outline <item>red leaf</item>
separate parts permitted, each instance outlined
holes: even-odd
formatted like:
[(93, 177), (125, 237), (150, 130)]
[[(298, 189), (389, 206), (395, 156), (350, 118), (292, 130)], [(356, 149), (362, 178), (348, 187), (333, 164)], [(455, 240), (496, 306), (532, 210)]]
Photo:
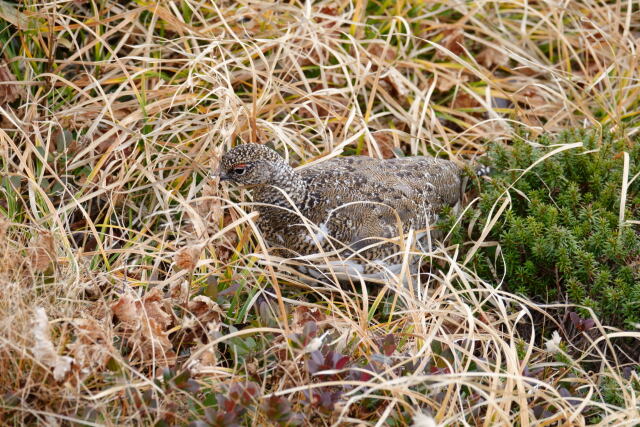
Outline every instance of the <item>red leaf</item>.
[(350, 358), (349, 356), (342, 356), (344, 357), (340, 358), (336, 364), (336, 369), (343, 369), (346, 365), (349, 362)]

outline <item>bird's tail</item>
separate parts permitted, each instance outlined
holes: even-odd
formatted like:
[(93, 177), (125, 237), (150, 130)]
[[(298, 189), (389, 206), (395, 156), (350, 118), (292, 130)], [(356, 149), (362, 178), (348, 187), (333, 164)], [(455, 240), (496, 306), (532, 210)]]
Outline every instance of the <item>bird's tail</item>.
[(476, 176), (480, 177), (488, 175), (492, 172), (490, 166), (480, 164), (476, 164), (474, 168)]

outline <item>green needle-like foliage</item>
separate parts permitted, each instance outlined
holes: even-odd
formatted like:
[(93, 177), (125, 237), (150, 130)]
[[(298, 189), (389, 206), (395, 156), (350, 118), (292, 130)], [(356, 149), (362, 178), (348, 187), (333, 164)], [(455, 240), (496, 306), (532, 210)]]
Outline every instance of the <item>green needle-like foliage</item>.
[[(510, 195), (511, 205), (492, 230), (490, 240), (499, 241), (501, 250), (497, 259), (495, 247), (478, 252), (474, 259), (475, 268), (487, 279), (503, 278), (507, 289), (531, 297), (540, 302), (567, 302), (591, 308), (607, 324), (626, 327), (640, 320), (640, 237), (635, 223), (640, 211), (640, 182), (632, 179), (640, 168), (640, 142), (619, 138), (611, 132), (565, 132), (558, 137), (542, 137), (533, 143), (520, 139), (509, 147), (498, 144), (492, 145), (488, 157), (492, 170), (491, 178), (480, 181), (480, 203), (466, 215), (469, 219), (481, 212), (480, 218), (486, 218), (497, 200)], [(624, 151), (629, 154), (628, 186), (625, 204), (625, 214), (621, 224), (620, 212), (624, 167)], [(584, 146), (559, 152), (542, 161), (526, 173), (524, 171), (543, 156), (561, 145), (582, 141)], [(459, 231), (453, 239), (463, 237)]]

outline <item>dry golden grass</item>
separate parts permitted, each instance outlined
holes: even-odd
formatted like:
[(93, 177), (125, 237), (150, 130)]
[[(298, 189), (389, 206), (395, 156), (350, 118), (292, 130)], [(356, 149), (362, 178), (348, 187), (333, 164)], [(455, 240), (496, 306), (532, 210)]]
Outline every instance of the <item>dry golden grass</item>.
[(0, 417), (6, 425), (27, 423), (109, 425), (200, 422), (215, 425), (244, 424), (383, 425), (489, 424), (506, 425), (633, 425), (640, 422), (639, 374), (619, 360), (612, 339), (639, 339), (640, 333), (598, 326), (595, 335), (582, 334), (580, 347), (537, 326), (563, 323), (538, 306), (477, 277), (453, 247), (440, 247), (425, 256), (438, 268), (422, 278), (416, 290), (400, 287), (401, 276), (378, 288), (309, 288), (287, 269), (269, 261), (244, 192), (231, 194), (208, 176), (222, 153), (239, 141), (272, 141), (297, 165), (339, 153), (378, 156), (433, 154), (465, 162), (485, 152), (487, 141), (510, 141), (516, 127), (525, 127), (533, 135), (578, 127), (612, 127), (632, 137), (640, 130), (640, 5), (636, 2), (569, 1), (394, 2), (136, 1), (89, 0), (12, 3), (0, 1), (2, 58), (0, 96)]

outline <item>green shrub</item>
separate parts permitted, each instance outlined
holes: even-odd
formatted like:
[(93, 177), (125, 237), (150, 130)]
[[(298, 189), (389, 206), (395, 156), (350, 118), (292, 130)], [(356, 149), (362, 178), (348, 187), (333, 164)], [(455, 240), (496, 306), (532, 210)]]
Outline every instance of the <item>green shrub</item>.
[[(533, 144), (520, 140), (508, 147), (498, 144), (491, 145), (488, 158), (492, 171), (490, 179), (478, 181), (481, 200), (469, 212), (452, 238), (460, 243), (467, 237), (462, 235), (472, 218), (480, 218), (474, 229), (478, 234), (496, 201), (510, 195), (511, 203), (492, 230), (488, 239), (499, 241), (502, 253), (496, 258), (496, 248), (483, 248), (474, 256), (473, 265), (482, 277), (492, 280), (503, 277), (508, 290), (525, 295), (539, 302), (568, 302), (590, 307), (607, 324), (625, 327), (640, 321), (640, 241), (636, 226), (626, 221), (640, 219), (640, 179), (634, 180), (628, 187), (625, 207), (625, 224), (618, 225), (623, 175), (623, 152), (629, 153), (629, 181), (640, 170), (640, 141), (630, 141), (607, 132), (583, 131), (566, 133), (557, 137), (542, 137)], [(557, 153), (544, 160), (523, 175), (523, 171), (546, 154), (558, 148), (558, 144), (564, 144), (583, 141), (583, 146)]]

